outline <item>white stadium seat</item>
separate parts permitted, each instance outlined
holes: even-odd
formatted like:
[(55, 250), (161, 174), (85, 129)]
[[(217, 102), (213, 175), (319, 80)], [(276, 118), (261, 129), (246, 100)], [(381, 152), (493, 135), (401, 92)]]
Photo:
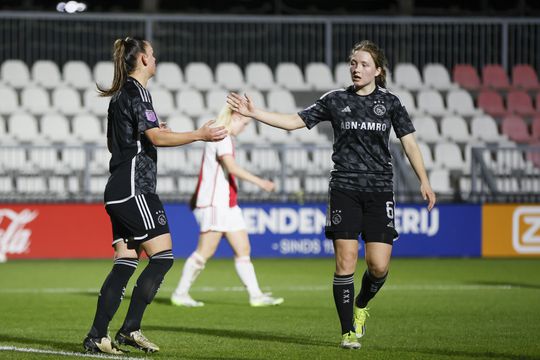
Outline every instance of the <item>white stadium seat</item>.
[(343, 87), (347, 87), (351, 85), (352, 85), (352, 81), (350, 73), (350, 67), (349, 63), (343, 62), (336, 64), (334, 72), (335, 81), (337, 86)]
[(5, 60), (2, 64), (0, 71), (0, 77), (4, 83), (14, 88), (19, 89), (29, 86), (31, 84), (30, 77), (30, 73), (28, 68), (26, 64), (21, 60)]
[(247, 85), (254, 88), (259, 90), (266, 91), (270, 90), (276, 87), (274, 80), (272, 71), (268, 65), (264, 63), (254, 62), (246, 65), (245, 71), (246, 81)]
[(394, 85), (403, 88), (416, 91), (422, 89), (424, 86), (420, 73), (418, 69), (415, 64), (409, 63), (398, 63), (394, 69)]
[(447, 69), (442, 64), (434, 63), (429, 63), (424, 66), (423, 71), (423, 77), (425, 85), (436, 90), (442, 91), (446, 91), (452, 89), (457, 88), (456, 84), (452, 83), (450, 76)]
[(114, 73), (114, 64), (110, 61), (100, 61), (95, 64), (93, 74), (94, 80), (100, 87), (108, 89), (111, 87), (113, 79)]
[(0, 86), (0, 99), (3, 99), (0, 102), (0, 114), (4, 115), (8, 115), (18, 110), (19, 108), (18, 100), (16, 91), (9, 87), (4, 86)]
[(206, 108), (209, 112), (214, 113), (218, 115), (221, 110), (226, 104), (227, 96), (229, 92), (223, 89), (215, 88), (216, 89), (209, 90), (206, 94)]
[(223, 62), (217, 64), (215, 72), (216, 77), (216, 81), (218, 85), (228, 90), (238, 90), (243, 88), (246, 86), (241, 68), (235, 63), (229, 62)]
[(438, 130), (436, 121), (429, 115), (414, 117), (413, 122), (414, 127), (416, 130), (415, 135), (418, 139), (425, 142), (432, 143), (441, 140), (441, 136)]
[(180, 68), (176, 63), (170, 62), (158, 62), (156, 69), (156, 74), (155, 79), (158, 85), (169, 90), (178, 90), (183, 88), (187, 85), (184, 82), (183, 74)]
[(288, 62), (286, 63), (279, 63), (276, 68), (275, 72), (276, 78), (276, 83), (280, 86), (289, 90), (293, 91), (297, 91), (308, 90), (310, 87), (305, 83), (303, 75), (301, 70), (297, 64)]
[(21, 107), (32, 114), (37, 115), (41, 115), (51, 111), (51, 106), (49, 96), (46, 90), (42, 88), (33, 86), (23, 89), (21, 93)]
[(420, 111), (433, 116), (443, 116), (449, 113), (448, 112), (445, 107), (443, 99), (439, 91), (432, 90), (420, 90), (417, 96), (417, 100), (418, 108)]
[(52, 105), (55, 110), (63, 114), (68, 116), (72, 116), (83, 112), (83, 106), (82, 108), (81, 98), (79, 94), (75, 89), (67, 87), (60, 87), (54, 89), (52, 93)]
[(268, 92), (267, 97), (268, 110), (283, 113), (296, 113), (299, 109), (296, 105), (295, 99), (290, 91), (282, 89), (276, 89)]
[(177, 113), (168, 117), (166, 121), (168, 127), (176, 132), (186, 132), (196, 130), (193, 121), (188, 117), (182, 114)]
[(97, 90), (94, 88), (88, 88), (84, 93), (83, 97), (84, 101), (84, 108), (88, 111), (97, 116), (107, 116), (108, 112), (108, 108), (110, 100), (110, 97), (103, 97), (99, 96)]
[(455, 143), (445, 142), (435, 144), (434, 155), (435, 162), (438, 167), (444, 168), (450, 170), (458, 170), (463, 172), (467, 172), (467, 168), (460, 150), (459, 146)]
[(206, 111), (202, 94), (198, 90), (190, 89), (181, 90), (177, 93), (176, 97), (177, 109), (182, 112), (190, 116), (198, 116)]
[(169, 90), (162, 88), (155, 88), (151, 90), (152, 101), (152, 105), (155, 111), (158, 116), (158, 118), (170, 116), (170, 115), (175, 113), (176, 109), (173, 96)]
[(434, 192), (443, 195), (449, 195), (453, 193), (453, 188), (450, 182), (450, 172), (446, 169), (434, 169), (430, 171), (429, 176), (430, 183)]
[(73, 127), (73, 135), (85, 143), (91, 143), (104, 144), (106, 140), (105, 135), (101, 129), (101, 124), (98, 118), (93, 115), (89, 114), (81, 114), (74, 117), (72, 121)]
[(8, 118), (8, 123), (9, 134), (14, 137), (17, 141), (21, 142), (25, 142), (35, 144), (46, 144), (47, 142), (44, 138), (38, 131), (38, 125), (36, 119), (31, 114), (25, 113), (15, 113)]
[(467, 123), (461, 116), (452, 115), (446, 116), (441, 120), (441, 132), (442, 136), (449, 140), (459, 142), (463, 142), (465, 143), (471, 141), (471, 136), (469, 132)]
[(306, 65), (305, 72), (305, 76), (307, 84), (313, 89), (318, 90), (326, 91), (342, 86), (336, 84), (333, 79), (332, 73), (330, 69), (327, 64), (323, 63), (310, 63)]
[(205, 63), (199, 62), (192, 62), (187, 65), (185, 69), (185, 73), (186, 81), (190, 86), (198, 90), (204, 90), (204, 91), (212, 89), (215, 85), (212, 71), (210, 67)]
[(471, 124), (471, 135), (476, 139), (487, 142), (497, 142), (505, 140), (506, 138), (505, 136), (500, 134), (497, 125), (495, 121), (491, 116), (487, 115), (481, 115), (473, 118)]
[(50, 60), (37, 60), (33, 65), (31, 71), (32, 79), (35, 84), (44, 88), (48, 89), (52, 89), (56, 88), (60, 86), (62, 81), (60, 71), (57, 64)]
[(450, 90), (447, 94), (447, 105), (448, 111), (462, 116), (473, 116), (482, 114), (482, 110), (475, 108), (473, 100), (471, 94), (467, 91), (460, 89), (456, 89), (454, 90)]
[(92, 78), (92, 75), (90, 69), (86, 63), (82, 61), (69, 61), (64, 64), (63, 69), (63, 75), (64, 81), (67, 85), (80, 90), (88, 88), (95, 88), (95, 84)]

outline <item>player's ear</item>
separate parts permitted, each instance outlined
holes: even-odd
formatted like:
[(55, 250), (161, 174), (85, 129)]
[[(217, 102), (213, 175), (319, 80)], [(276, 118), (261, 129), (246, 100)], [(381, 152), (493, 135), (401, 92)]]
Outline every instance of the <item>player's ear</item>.
[(145, 53), (141, 53), (141, 61), (144, 66), (147, 66), (148, 64), (148, 57)]

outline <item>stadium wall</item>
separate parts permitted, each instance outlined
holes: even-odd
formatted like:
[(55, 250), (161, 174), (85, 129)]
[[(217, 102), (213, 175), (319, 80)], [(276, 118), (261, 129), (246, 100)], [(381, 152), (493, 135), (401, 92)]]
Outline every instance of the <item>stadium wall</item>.
[[(394, 221), (400, 236), (394, 246), (394, 256), (401, 257), (540, 257), (540, 205), (503, 205), (441, 204), (429, 213), (423, 206), (403, 204), (396, 208)], [(113, 254), (110, 247), (111, 231), (108, 217), (101, 204), (2, 204), (0, 208), (0, 258), (21, 259), (86, 258), (109, 258)], [(328, 257), (333, 255), (332, 243), (324, 238), (325, 213), (326, 203), (309, 203), (301, 205), (293, 203), (246, 203), (243, 208), (251, 240), (253, 257)], [(195, 249), (198, 235), (196, 222), (187, 205), (178, 203), (165, 205), (174, 242), (173, 250), (176, 258), (185, 258)], [(217, 257), (229, 257), (233, 255), (227, 243), (223, 240), (216, 254)]]

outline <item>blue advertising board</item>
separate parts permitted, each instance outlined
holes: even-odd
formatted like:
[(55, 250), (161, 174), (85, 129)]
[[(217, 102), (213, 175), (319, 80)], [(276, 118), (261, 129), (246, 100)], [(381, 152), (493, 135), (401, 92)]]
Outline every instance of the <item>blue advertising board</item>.
[[(394, 223), (400, 235), (394, 243), (393, 256), (401, 257), (481, 257), (481, 209), (480, 205), (446, 204), (439, 205), (430, 212), (423, 205), (404, 205), (396, 207)], [(249, 203), (242, 207), (251, 243), (252, 257), (324, 257), (333, 256), (333, 246), (331, 241), (325, 239), (324, 234), (326, 203), (307, 203), (302, 205), (291, 203)], [(194, 217), (186, 204), (169, 204), (165, 206), (173, 239), (173, 251), (176, 258), (186, 258), (195, 250), (198, 238), (198, 227)], [(233, 253), (225, 239), (223, 239), (216, 253), (215, 257), (232, 257)]]

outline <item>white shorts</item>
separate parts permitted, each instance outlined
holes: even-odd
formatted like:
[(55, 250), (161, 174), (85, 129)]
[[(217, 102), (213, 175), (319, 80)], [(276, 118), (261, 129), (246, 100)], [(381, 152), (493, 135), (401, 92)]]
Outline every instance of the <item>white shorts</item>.
[(246, 230), (246, 226), (241, 209), (237, 206), (231, 208), (227, 207), (214, 207), (196, 208), (193, 212), (200, 228), (200, 232), (216, 231), (221, 232), (231, 232), (235, 231)]

